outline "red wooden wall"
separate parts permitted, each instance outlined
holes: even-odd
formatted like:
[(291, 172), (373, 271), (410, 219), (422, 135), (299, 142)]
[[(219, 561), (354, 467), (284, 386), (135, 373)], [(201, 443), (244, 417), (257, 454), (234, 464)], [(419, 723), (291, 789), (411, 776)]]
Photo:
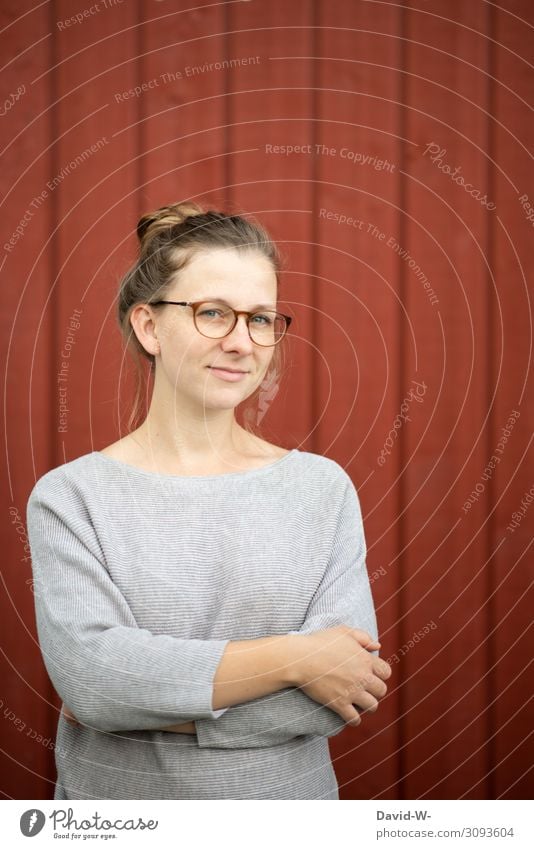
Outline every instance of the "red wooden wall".
[[(532, 484), (532, 312), (529, 294), (533, 250), (534, 186), (531, 154), (534, 10), (529, 0), (396, 2), (376, 0), (317, 0), (211, 3), (58, 0), (36, 4), (25, 0), (1, 0), (2, 84), (2, 249), (4, 446), (1, 698), (1, 792), (5, 798), (52, 798), (54, 775), (52, 750), (58, 706), (37, 646), (24, 522), (26, 500), (36, 478), (52, 467), (116, 440), (127, 397), (118, 382), (124, 365), (113, 313), (118, 279), (134, 256), (136, 219), (146, 210), (184, 198), (255, 214), (267, 225), (289, 259), (279, 296), (296, 318), (284, 384), (263, 422), (265, 438), (332, 457), (346, 468), (360, 492), (368, 544), (368, 562), (383, 648), (394, 672), (380, 710), (330, 743), (344, 799), (527, 798), (532, 794), (531, 681)], [(65, 385), (68, 411), (60, 431), (58, 377), (66, 342), (72, 347)], [(275, 145), (310, 145), (297, 153), (276, 152)], [(79, 326), (68, 341), (69, 316), (79, 315)]]

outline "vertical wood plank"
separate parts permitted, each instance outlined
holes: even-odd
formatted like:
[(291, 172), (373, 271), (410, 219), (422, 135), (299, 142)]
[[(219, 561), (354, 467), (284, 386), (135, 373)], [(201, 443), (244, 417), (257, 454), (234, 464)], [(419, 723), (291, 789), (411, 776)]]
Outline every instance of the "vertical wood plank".
[[(438, 0), (428, 12), (405, 9), (407, 133), (420, 146), (410, 153), (406, 169), (405, 209), (402, 244), (428, 276), (440, 302), (432, 308), (408, 261), (402, 263), (408, 309), (417, 340), (417, 349), (405, 353), (405, 375), (425, 385), (419, 403), (410, 405), (414, 421), (403, 432), (403, 565), (399, 589), (403, 612), (403, 642), (418, 641), (402, 655), (402, 784), (399, 789), (404, 798), (458, 798), (472, 785), (468, 798), (486, 797), (488, 717), (487, 641), (489, 620), (485, 564), (490, 554), (485, 514), (461, 510), (488, 461), (488, 336), (487, 313), (492, 296), (486, 263), (488, 223), (494, 213), (483, 199), (489, 191), (487, 153), (489, 92), (488, 63), (488, 16), (479, 4), (451, 6)], [(474, 189), (474, 197), (452, 178), (455, 168)]]
[(35, 636), (31, 569), (26, 530), (26, 499), (36, 477), (53, 460), (49, 426), (55, 408), (49, 382), (38, 377), (51, 372), (53, 318), (47, 309), (48, 285), (54, 266), (53, 248), (47, 240), (53, 223), (51, 206), (42, 196), (52, 163), (50, 102), (52, 93), (50, 85), (33, 82), (50, 64), (52, 47), (46, 6), (34, 11), (30, 2), (3, 4), (0, 37), (5, 66), (3, 73), (1, 170), (3, 236), (0, 266), (2, 282), (2, 361), (5, 365), (4, 401), (5, 405), (2, 511), (4, 526), (2, 577), (2, 651), (0, 674), (3, 683), (1, 774), (6, 777), (1, 790), (6, 797), (23, 798), (48, 794), (52, 777), (49, 748), (31, 740), (32, 733), (46, 735), (51, 717), (49, 702), (51, 693)]
[[(321, 4), (316, 59), (318, 88), (317, 111), (320, 120), (317, 125), (316, 192), (314, 207), (315, 239), (318, 244), (316, 269), (318, 314), (315, 396), (317, 400), (319, 449), (347, 468), (359, 493), (368, 550), (367, 563), (377, 615), (383, 657), (387, 657), (398, 643), (397, 577), (398, 565), (398, 498), (396, 487), (399, 470), (399, 452), (382, 457), (381, 450), (398, 409), (400, 331), (405, 321), (399, 289), (396, 253), (384, 246), (390, 238), (398, 239), (402, 134), (398, 99), (399, 11), (384, 4), (375, 8), (365, 4)], [(358, 728), (348, 729), (330, 742), (342, 798), (375, 798), (395, 782), (397, 774), (397, 690), (401, 683), (394, 669), (389, 696), (376, 715), (366, 715)]]
[(313, 365), (313, 309), (310, 255), (310, 221), (313, 195), (309, 155), (301, 150), (310, 142), (311, 132), (309, 117), (312, 110), (311, 74), (308, 63), (292, 56), (309, 53), (310, 34), (307, 28), (311, 18), (311, 3), (305, 2), (288, 6), (280, 4), (237, 4), (228, 7), (228, 57), (236, 59), (248, 56), (257, 57), (257, 61), (246, 65), (234, 65), (228, 76), (230, 196), (232, 207), (256, 215), (262, 221), (278, 244), (286, 259), (287, 267), (282, 277), (279, 293), (279, 308), (294, 317), (290, 336), (282, 343), (285, 348), (285, 364), (278, 393), (269, 403), (268, 410), (260, 425), (265, 439), (287, 446), (311, 450), (316, 440), (312, 415), (312, 390), (316, 377)]
[[(138, 82), (138, 58), (140, 35), (137, 7), (133, 4), (98, 6), (98, 13), (84, 18), (82, 22), (57, 31), (57, 67), (49, 72), (54, 75), (58, 98), (56, 151), (59, 174), (69, 171), (55, 191), (57, 210), (57, 231), (55, 241), (58, 257), (57, 280), (53, 281), (58, 340), (56, 356), (58, 374), (66, 374), (62, 386), (66, 392), (68, 412), (58, 431), (58, 464), (102, 446), (116, 439), (117, 411), (117, 376), (121, 367), (121, 343), (115, 320), (115, 303), (119, 277), (135, 254), (135, 230), (138, 208), (139, 102), (133, 90)], [(61, 0), (55, 6), (58, 25), (86, 8), (82, 1), (75, 4)], [(78, 320), (71, 334), (73, 341), (67, 339), (72, 317)], [(71, 356), (64, 360), (60, 353), (69, 345)]]
[(534, 190), (532, 148), (532, 41), (534, 17), (531, 3), (513, 2), (493, 11), (492, 67), (495, 80), (492, 102), (493, 111), (501, 123), (492, 125), (491, 152), (496, 162), (491, 175), (498, 213), (492, 220), (489, 260), (495, 279), (494, 306), (491, 317), (491, 374), (496, 391), (491, 433), (493, 452), (499, 462), (489, 484), (488, 502), (494, 509), (491, 518), (491, 545), (497, 551), (491, 565), (491, 666), (488, 671), (492, 697), (491, 798), (524, 799), (532, 798), (532, 681), (532, 607), (534, 502), (534, 478), (532, 456), (534, 409), (532, 354), (532, 265), (534, 250)]

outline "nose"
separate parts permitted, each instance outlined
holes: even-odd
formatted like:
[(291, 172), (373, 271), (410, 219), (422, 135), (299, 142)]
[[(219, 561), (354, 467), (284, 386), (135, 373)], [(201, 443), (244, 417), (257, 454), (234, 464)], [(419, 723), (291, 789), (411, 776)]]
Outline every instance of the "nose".
[(251, 339), (248, 331), (247, 320), (247, 316), (240, 315), (231, 333), (221, 339), (221, 345), (224, 351), (237, 351), (244, 354), (253, 352), (254, 344)]

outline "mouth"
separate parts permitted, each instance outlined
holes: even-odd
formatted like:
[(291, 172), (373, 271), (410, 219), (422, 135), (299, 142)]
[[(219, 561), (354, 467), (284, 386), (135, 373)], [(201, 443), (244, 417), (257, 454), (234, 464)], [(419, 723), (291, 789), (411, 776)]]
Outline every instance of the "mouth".
[(227, 381), (234, 382), (244, 379), (244, 378), (249, 372), (241, 370), (227, 368), (215, 367), (207, 366), (213, 372), (215, 376)]
[(214, 367), (208, 366), (208, 368), (226, 371), (228, 372), (242, 374), (248, 373), (247, 371), (238, 369), (234, 369), (229, 367)]

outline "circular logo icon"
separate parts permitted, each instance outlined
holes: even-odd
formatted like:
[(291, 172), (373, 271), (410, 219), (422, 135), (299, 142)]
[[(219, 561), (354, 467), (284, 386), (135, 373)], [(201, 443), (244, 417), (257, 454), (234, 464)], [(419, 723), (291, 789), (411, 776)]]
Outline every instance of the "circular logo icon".
[(23, 835), (28, 837), (32, 837), (38, 834), (42, 829), (45, 823), (45, 815), (40, 809), (29, 809), (23, 813), (20, 819), (20, 828)]

